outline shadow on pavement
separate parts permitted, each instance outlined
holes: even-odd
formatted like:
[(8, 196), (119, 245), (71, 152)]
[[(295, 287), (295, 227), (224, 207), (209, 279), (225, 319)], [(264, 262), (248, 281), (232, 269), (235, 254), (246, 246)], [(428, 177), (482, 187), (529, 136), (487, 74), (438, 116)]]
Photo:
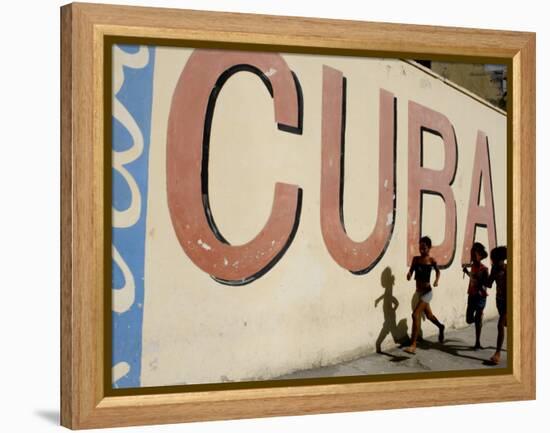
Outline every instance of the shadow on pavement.
[(408, 360), (410, 357), (408, 356), (396, 355), (389, 353), (381, 351), (376, 353), (379, 353), (377, 354), (384, 355), (390, 358), (389, 361), (392, 362), (396, 363)]
[[(424, 350), (438, 350), (445, 353), (453, 356), (482, 362), (485, 365), (494, 365), (492, 364), (485, 364), (489, 360), (485, 357), (481, 358), (481, 357), (471, 355), (461, 352), (481, 352), (481, 350), (477, 350), (470, 346), (462, 344), (447, 344), (450, 342), (458, 342), (461, 340), (447, 340), (443, 343), (433, 342), (425, 340), (419, 342), (417, 346)], [(484, 349), (491, 349), (495, 350), (495, 347), (484, 347)]]

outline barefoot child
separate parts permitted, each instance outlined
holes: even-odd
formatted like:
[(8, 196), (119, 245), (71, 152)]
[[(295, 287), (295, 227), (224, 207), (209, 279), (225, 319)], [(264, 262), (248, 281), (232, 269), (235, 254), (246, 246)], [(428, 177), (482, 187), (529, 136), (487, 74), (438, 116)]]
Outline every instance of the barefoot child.
[(425, 313), (427, 318), (435, 325), (439, 328), (439, 341), (441, 344), (444, 340), (444, 325), (439, 322), (432, 312), (430, 306), (430, 302), (432, 298), (432, 288), (430, 284), (431, 269), (435, 270), (435, 275), (434, 287), (438, 286), (440, 275), (440, 271), (434, 258), (429, 255), (432, 244), (431, 239), (426, 236), (420, 239), (419, 244), (419, 248), (420, 256), (415, 256), (412, 261), (409, 271), (407, 274), (407, 280), (411, 279), (413, 273), (415, 274), (416, 286), (416, 290), (419, 296), (419, 300), (414, 309), (412, 316), (413, 322), (412, 329), (411, 342), (410, 346), (404, 349), (405, 352), (415, 354), (417, 341), (420, 329), (420, 322), (422, 313)]
[(493, 364), (498, 365), (500, 362), (501, 351), (504, 339), (504, 329), (507, 325), (507, 304), (506, 300), (507, 284), (507, 271), (506, 267), (507, 251), (506, 246), (501, 246), (493, 249), (490, 254), (492, 265), (488, 280), (487, 286), (492, 287), (493, 282), (496, 282), (496, 301), (497, 309), (499, 314), (497, 342), (496, 347), (496, 353), (489, 359)]
[[(475, 332), (476, 340), (474, 349), (477, 350), (482, 348), (480, 340), (481, 334), (483, 313), (486, 303), (487, 292), (486, 287), (488, 279), (488, 268), (480, 262), (488, 256), (484, 246), (480, 242), (475, 242), (471, 249), (471, 264), (463, 266), (463, 272), (469, 276), (468, 297), (468, 301), (466, 315), (466, 322), (469, 324), (475, 323)], [(471, 266), (471, 271), (467, 270), (467, 266)]]

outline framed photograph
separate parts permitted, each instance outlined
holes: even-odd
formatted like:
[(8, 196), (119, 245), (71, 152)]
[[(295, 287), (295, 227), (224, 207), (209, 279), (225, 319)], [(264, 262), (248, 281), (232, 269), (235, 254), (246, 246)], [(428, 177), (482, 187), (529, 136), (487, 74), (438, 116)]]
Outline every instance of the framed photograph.
[(535, 399), (535, 39), (532, 33), (72, 3), (61, 8), (61, 198), (61, 424), (75, 429), (530, 399)]

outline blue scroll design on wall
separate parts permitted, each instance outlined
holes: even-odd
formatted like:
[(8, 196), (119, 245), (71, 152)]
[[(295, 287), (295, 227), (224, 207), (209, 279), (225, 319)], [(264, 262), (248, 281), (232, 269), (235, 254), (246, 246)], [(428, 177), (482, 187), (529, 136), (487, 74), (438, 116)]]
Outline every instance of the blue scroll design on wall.
[(148, 165), (150, 141), (154, 53), (154, 47), (127, 45), (113, 45), (112, 58), (112, 240), (112, 383), (114, 388), (140, 387), (144, 288), (144, 272), (148, 177)]

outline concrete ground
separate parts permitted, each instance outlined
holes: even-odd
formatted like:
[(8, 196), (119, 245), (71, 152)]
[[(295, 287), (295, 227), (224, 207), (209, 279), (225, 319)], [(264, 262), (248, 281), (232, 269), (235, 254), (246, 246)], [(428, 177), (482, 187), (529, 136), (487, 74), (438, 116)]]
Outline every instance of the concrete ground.
[(484, 322), (481, 339), (484, 349), (474, 351), (475, 333), (473, 325), (465, 328), (446, 332), (444, 344), (437, 343), (437, 336), (429, 337), (417, 343), (417, 350), (415, 355), (411, 355), (398, 348), (368, 355), (359, 359), (330, 366), (299, 371), (276, 378), (279, 379), (297, 379), (327, 377), (404, 373), (438, 371), (503, 368), (507, 366), (506, 337), (501, 355), (501, 363), (497, 366), (490, 365), (486, 362), (494, 354), (497, 335), (497, 319)]

